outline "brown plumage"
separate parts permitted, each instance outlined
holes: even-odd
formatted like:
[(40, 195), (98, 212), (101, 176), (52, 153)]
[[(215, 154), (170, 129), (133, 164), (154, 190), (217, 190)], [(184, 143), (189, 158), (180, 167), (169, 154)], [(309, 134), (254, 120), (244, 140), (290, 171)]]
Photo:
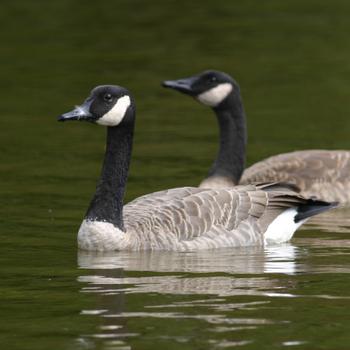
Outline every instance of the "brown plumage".
[[(335, 206), (326, 203), (314, 201), (307, 199), (281, 184), (268, 184), (239, 186), (223, 189), (209, 189), (188, 187), (172, 189), (149, 194), (138, 198), (124, 206), (124, 216), (126, 232), (127, 249), (133, 250), (152, 249), (157, 250), (161, 249), (181, 251), (225, 247), (256, 245), (261, 245), (265, 243), (265, 234), (270, 224), (281, 214), (289, 208), (301, 208), (305, 206), (311, 206), (323, 212)], [(310, 213), (309, 208), (305, 211)]]
[(247, 184), (257, 182), (280, 181), (294, 184), (300, 189), (300, 193), (307, 197), (313, 196), (328, 201), (337, 201), (341, 203), (350, 203), (350, 151), (340, 150), (303, 150), (273, 156), (254, 164), (245, 170), (239, 184)]

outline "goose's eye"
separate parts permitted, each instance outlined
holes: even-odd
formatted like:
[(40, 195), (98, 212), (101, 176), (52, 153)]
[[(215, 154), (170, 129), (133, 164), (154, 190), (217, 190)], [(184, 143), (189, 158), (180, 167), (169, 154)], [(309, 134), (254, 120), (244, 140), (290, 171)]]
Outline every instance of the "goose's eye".
[(213, 75), (209, 76), (208, 80), (211, 82), (216, 82), (217, 81), (217, 77)]
[(111, 94), (109, 93), (108, 93), (104, 95), (104, 100), (107, 102), (111, 102), (113, 98)]

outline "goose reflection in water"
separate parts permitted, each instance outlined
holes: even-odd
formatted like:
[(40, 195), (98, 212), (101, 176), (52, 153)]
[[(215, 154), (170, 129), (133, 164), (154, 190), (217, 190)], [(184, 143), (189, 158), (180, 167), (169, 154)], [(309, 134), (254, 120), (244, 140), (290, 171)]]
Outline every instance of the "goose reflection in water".
[(236, 249), (228, 248), (217, 250), (198, 251), (181, 253), (158, 251), (128, 252), (118, 252), (118, 254), (105, 252), (93, 252), (79, 251), (78, 258), (78, 263), (80, 268), (98, 270), (115, 269), (122, 269), (126, 271), (178, 272), (205, 273), (258, 274), (275, 272), (287, 274), (294, 274), (298, 268), (295, 261), (297, 256), (303, 253), (301, 250), (292, 244), (284, 244), (275, 246), (238, 248)]
[[(262, 247), (256, 247), (180, 253), (159, 251), (127, 252), (104, 252), (100, 253), (80, 251), (78, 255), (78, 263), (83, 272), (78, 279), (82, 286), (81, 291), (96, 297), (92, 310), (83, 310), (81, 314), (98, 319), (99, 326), (95, 334), (81, 336), (79, 340), (83, 342), (102, 342), (107, 346), (125, 346), (134, 338), (140, 336), (130, 320), (138, 318), (173, 320), (203, 321), (211, 332), (246, 330), (254, 332), (263, 325), (277, 323), (282, 321), (265, 317), (251, 318), (243, 316), (251, 315), (250, 310), (266, 309), (272, 305), (272, 299), (285, 298), (289, 300), (296, 298), (317, 298), (328, 299), (345, 298), (334, 295), (301, 295), (298, 291), (298, 274), (338, 272), (349, 273), (349, 267), (326, 264), (320, 258), (317, 263), (309, 261), (309, 255), (337, 254), (350, 241), (342, 239), (302, 238), (294, 239), (295, 244), (290, 244)], [(142, 297), (142, 307), (136, 307), (133, 302)], [(169, 300), (168, 294), (182, 297)], [(185, 339), (174, 339), (179, 342), (190, 341)], [(330, 246), (336, 249), (329, 250)]]
[[(196, 320), (207, 323), (214, 332), (243, 329), (248, 330), (276, 322), (265, 318), (246, 318), (229, 316), (225, 313), (234, 310), (247, 310), (264, 307), (270, 302), (266, 300), (243, 301), (225, 299), (232, 296), (272, 296), (276, 295), (288, 297), (284, 292), (293, 288), (293, 283), (288, 279), (280, 279), (261, 274), (268, 273), (277, 273), (294, 274), (297, 270), (295, 258), (304, 252), (291, 244), (273, 247), (254, 247), (242, 249), (226, 249), (180, 253), (155, 251), (133, 252), (105, 252), (101, 253), (80, 251), (78, 257), (79, 268), (90, 271), (88, 275), (84, 274), (77, 279), (83, 284), (81, 292), (96, 295), (96, 303), (93, 310), (83, 310), (81, 314), (99, 318), (99, 326), (95, 334), (83, 335), (78, 340), (84, 343), (101, 342), (109, 346), (126, 346), (130, 339), (140, 335), (129, 329), (128, 321), (131, 318), (146, 318)], [(135, 294), (143, 294), (144, 306), (142, 310), (130, 311), (130, 307), (126, 307), (127, 301)], [(186, 295), (183, 300), (169, 303), (169, 299), (162, 297), (167, 294)], [(148, 302), (156, 295), (157, 304)], [(133, 277), (139, 271), (145, 272), (139, 277)], [(196, 313), (185, 311), (196, 308)], [(236, 273), (240, 276), (231, 276)]]

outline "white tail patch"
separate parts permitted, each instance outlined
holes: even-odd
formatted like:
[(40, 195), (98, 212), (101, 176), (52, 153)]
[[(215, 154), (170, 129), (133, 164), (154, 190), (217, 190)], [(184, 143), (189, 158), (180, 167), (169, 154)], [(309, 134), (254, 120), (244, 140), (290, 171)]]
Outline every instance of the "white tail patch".
[(265, 244), (277, 244), (289, 241), (292, 237), (294, 233), (306, 220), (303, 220), (296, 223), (294, 219), (297, 214), (297, 208), (289, 208), (279, 215), (275, 219), (268, 227), (264, 235)]
[(231, 92), (233, 88), (232, 84), (230, 83), (222, 83), (213, 88), (198, 95), (197, 98), (200, 102), (211, 107), (214, 107), (220, 104)]
[(109, 111), (96, 121), (96, 123), (101, 125), (108, 126), (115, 126), (119, 124), (122, 120), (124, 117), (128, 107), (129, 107), (131, 103), (130, 98), (128, 95), (124, 95), (126, 96), (121, 97)]

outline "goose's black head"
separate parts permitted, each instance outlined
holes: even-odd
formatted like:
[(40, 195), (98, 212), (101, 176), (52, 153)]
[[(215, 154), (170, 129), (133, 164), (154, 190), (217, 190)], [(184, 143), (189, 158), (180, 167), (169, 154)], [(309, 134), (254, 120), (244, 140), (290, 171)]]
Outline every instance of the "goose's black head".
[(240, 91), (239, 86), (233, 78), (224, 72), (209, 70), (210, 71), (205, 71), (197, 75), (187, 78), (176, 80), (168, 80), (163, 82), (162, 85), (167, 88), (171, 88), (178, 91), (196, 98), (200, 102), (213, 108), (217, 107), (225, 101), (230, 96), (235, 95), (240, 96)]
[(133, 117), (134, 113), (128, 113), (129, 111), (134, 109), (133, 99), (127, 89), (119, 86), (110, 85), (96, 86), (91, 92), (89, 97), (84, 102), (84, 103), (71, 111), (63, 114), (58, 117), (58, 121), (66, 121), (71, 120), (88, 121), (106, 126), (116, 126), (127, 121)]

